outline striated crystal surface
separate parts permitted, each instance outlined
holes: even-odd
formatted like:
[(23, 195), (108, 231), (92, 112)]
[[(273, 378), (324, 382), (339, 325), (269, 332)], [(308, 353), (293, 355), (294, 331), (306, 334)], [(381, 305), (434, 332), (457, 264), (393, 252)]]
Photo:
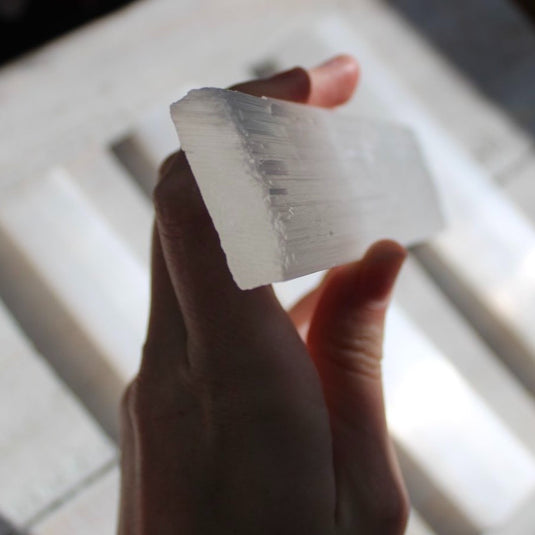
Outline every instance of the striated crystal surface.
[(221, 240), (229, 267), (238, 286), (245, 289), (292, 278), (358, 259), (372, 242), (382, 238), (394, 239), (405, 245), (424, 240), (441, 228), (442, 220), (434, 188), (414, 135), (407, 129), (395, 123), (347, 116), (341, 113), (267, 98), (259, 98), (228, 90), (205, 88), (191, 91), (182, 99), (171, 106), (171, 113), (180, 141)]

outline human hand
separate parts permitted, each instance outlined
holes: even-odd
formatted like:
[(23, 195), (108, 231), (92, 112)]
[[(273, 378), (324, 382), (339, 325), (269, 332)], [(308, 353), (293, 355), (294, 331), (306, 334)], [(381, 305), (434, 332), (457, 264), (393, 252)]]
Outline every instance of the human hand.
[[(214, 534), (403, 534), (409, 505), (386, 425), (381, 380), (381, 360), (384, 317), (392, 287), (406, 253), (397, 243), (386, 241), (373, 245), (360, 262), (331, 270), (321, 285), (286, 314), (269, 286), (243, 292), (234, 284), (216, 233), (182, 151), (165, 160), (154, 196), (156, 215), (152, 256), (152, 298), (148, 331), (140, 372), (125, 393), (122, 410), (122, 477), (119, 535)], [(298, 68), (268, 79), (236, 85), (235, 90), (327, 107), (337, 106), (349, 99), (356, 85), (359, 71), (353, 58), (341, 56), (309, 72)]]

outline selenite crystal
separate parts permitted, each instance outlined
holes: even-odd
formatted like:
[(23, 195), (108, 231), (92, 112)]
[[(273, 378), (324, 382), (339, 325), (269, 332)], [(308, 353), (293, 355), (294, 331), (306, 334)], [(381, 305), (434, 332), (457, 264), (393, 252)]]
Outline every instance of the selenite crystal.
[(426, 239), (443, 225), (435, 191), (414, 135), (405, 127), (389, 122), (346, 116), (341, 113), (268, 98), (260, 98), (229, 90), (205, 88), (191, 91), (182, 99), (171, 106), (171, 113), (181, 144), (218, 233), (233, 277), (240, 288), (245, 289), (289, 279), (358, 259), (370, 244), (379, 239), (390, 238), (407, 245)]

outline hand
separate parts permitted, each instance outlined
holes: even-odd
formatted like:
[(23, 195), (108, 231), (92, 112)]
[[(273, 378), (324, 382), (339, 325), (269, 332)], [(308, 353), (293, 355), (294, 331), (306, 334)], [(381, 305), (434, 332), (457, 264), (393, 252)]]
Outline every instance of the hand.
[[(148, 331), (140, 372), (125, 393), (122, 414), (122, 477), (120, 535), (213, 534), (380, 534), (403, 534), (409, 505), (386, 426), (381, 381), (382, 332), (385, 313), (393, 285), (406, 253), (397, 243), (386, 241), (374, 245), (360, 262), (331, 270), (321, 285), (286, 314), (269, 286), (243, 292), (236, 286), (229, 271), (218, 238), (182, 151), (165, 160), (154, 196), (156, 214), (152, 258), (152, 299)], [(357, 83), (358, 68), (352, 57), (340, 56), (310, 71), (297, 68), (266, 80), (251, 81), (234, 87), (238, 91), (333, 108), (349, 99)]]

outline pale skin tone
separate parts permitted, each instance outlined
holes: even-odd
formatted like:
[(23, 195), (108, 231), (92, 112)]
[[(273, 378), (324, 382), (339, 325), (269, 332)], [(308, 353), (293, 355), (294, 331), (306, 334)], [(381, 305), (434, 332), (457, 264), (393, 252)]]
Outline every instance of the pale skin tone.
[[(359, 262), (331, 270), (319, 287), (287, 313), (279, 304), (270, 286), (244, 291), (237, 288), (229, 271), (218, 238), (183, 153), (179, 152), (164, 161), (154, 196), (156, 212), (152, 257), (152, 299), (148, 332), (140, 371), (125, 393), (122, 410), (122, 478), (119, 535), (302, 534), (310, 535), (349, 534), (403, 534), (408, 512), (408, 499), (386, 426), (381, 377), (383, 322), (393, 286), (406, 254), (402, 246), (387, 240), (373, 245)], [(235, 90), (330, 108), (342, 104), (352, 96), (360, 74), (354, 58), (341, 56), (309, 71), (297, 68), (269, 79), (238, 84)]]

